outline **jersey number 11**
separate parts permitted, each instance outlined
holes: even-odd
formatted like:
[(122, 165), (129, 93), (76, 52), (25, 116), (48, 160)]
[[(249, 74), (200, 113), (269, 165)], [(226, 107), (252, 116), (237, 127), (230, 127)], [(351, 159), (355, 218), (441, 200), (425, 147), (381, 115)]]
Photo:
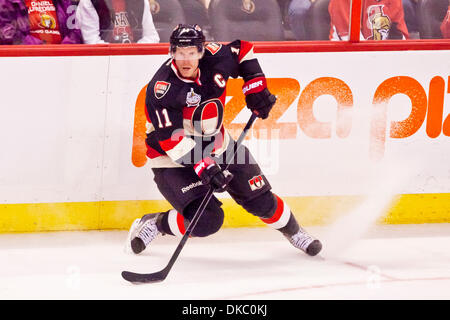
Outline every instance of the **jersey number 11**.
[(164, 117), (165, 122), (164, 126), (161, 120), (161, 118), (159, 114), (158, 110), (155, 110), (156, 115), (158, 119), (159, 128), (168, 127), (172, 126), (172, 124), (169, 118), (168, 112), (166, 108), (163, 108), (161, 112)]

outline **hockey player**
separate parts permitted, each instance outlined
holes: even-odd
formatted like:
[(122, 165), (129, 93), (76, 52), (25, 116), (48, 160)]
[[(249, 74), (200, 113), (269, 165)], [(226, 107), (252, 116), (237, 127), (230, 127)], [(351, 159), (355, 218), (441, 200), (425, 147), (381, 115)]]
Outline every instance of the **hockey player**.
[[(146, 94), (147, 135), (146, 144), (157, 188), (174, 208), (165, 212), (151, 213), (135, 220), (130, 229), (127, 241), (127, 248), (136, 254), (141, 253), (158, 234), (182, 236), (186, 228), (210, 187), (219, 192), (227, 191), (238, 204), (270, 226), (278, 230), (296, 247), (313, 256), (321, 250), (322, 244), (300, 227), (288, 206), (281, 198), (271, 192), (271, 186), (247, 148), (242, 145), (226, 171), (225, 155), (234, 151), (235, 142), (222, 125), (225, 100), (225, 91), (228, 78), (242, 77), (245, 83), (243, 89), (248, 108), (263, 119), (267, 117), (277, 98), (268, 91), (265, 76), (257, 60), (253, 55), (253, 44), (239, 40), (225, 45), (214, 43), (205, 44), (205, 38), (199, 25), (179, 25), (174, 29), (170, 39), (170, 58), (160, 68), (149, 83)], [(205, 237), (218, 231), (223, 224), (224, 214), (219, 200), (214, 195), (190, 235), (197, 237)]]

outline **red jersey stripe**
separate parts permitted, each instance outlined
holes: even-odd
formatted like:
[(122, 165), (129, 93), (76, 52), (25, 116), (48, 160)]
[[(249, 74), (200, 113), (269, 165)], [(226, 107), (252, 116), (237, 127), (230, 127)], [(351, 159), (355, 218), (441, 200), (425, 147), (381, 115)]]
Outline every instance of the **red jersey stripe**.
[(241, 40), (241, 45), (239, 53), (239, 62), (240, 64), (242, 60), (253, 48), (253, 44), (247, 41), (245, 41)]
[(180, 130), (173, 134), (172, 134), (171, 138), (161, 141), (159, 143), (161, 147), (164, 151), (168, 151), (172, 149), (182, 141), (184, 137), (184, 133)]
[(217, 104), (213, 102), (206, 104), (203, 108), (202, 116), (202, 120), (206, 120), (211, 119), (219, 117), (218, 116)]
[(147, 145), (147, 151), (146, 155), (151, 159), (153, 159), (157, 157), (162, 156), (162, 154), (161, 154), (153, 148)]
[(191, 120), (192, 118), (192, 116), (196, 108), (194, 107), (183, 107), (183, 119)]

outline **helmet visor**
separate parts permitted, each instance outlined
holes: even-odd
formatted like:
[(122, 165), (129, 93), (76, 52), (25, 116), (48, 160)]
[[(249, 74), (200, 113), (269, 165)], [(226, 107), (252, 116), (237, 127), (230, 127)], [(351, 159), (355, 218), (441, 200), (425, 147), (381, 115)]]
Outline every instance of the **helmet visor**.
[(201, 51), (200, 52), (197, 46), (189, 46), (187, 47), (175, 47), (174, 50), (171, 50), (171, 57), (175, 60), (198, 60), (202, 58), (204, 53), (203, 47)]

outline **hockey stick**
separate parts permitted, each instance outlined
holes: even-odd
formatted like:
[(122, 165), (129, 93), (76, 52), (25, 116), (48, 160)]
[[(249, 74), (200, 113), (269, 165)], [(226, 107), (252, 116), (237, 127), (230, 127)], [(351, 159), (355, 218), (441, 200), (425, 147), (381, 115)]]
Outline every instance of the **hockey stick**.
[[(189, 237), (212, 197), (214, 191), (212, 187), (210, 187), (203, 200), (197, 210), (191, 222), (187, 228), (181, 240), (165, 268), (158, 272), (145, 274), (136, 273), (127, 271), (123, 271), (121, 274), (124, 279), (134, 284), (158, 282), (163, 281), (167, 276), (179, 255)], [(228, 168), (231, 161), (235, 156), (245, 137), (248, 131), (257, 117), (253, 112), (250, 118), (239, 137), (236, 143), (234, 152), (229, 156), (227, 157), (226, 161), (227, 165), (225, 170)]]

